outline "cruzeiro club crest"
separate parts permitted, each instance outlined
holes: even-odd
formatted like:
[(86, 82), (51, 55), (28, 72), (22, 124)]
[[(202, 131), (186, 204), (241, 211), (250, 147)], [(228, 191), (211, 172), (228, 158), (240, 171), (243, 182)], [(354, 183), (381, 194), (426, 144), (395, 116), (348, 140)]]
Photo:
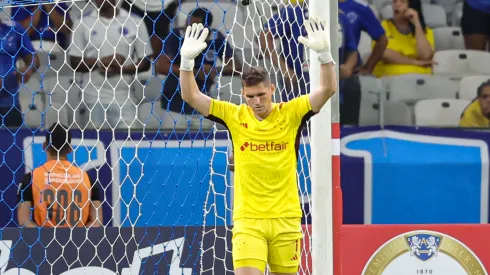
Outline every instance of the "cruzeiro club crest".
[(419, 259), (423, 261), (428, 261), (432, 256), (437, 256), (441, 241), (441, 236), (433, 234), (415, 234), (411, 235), (406, 235), (405, 238), (410, 249), (410, 256), (415, 256)]
[(471, 274), (488, 275), (483, 265), (476, 255), (464, 244), (455, 238), (439, 232), (427, 231), (413, 231), (399, 235), (385, 243), (373, 254), (365, 266), (362, 275), (405, 275), (420, 274), (443, 275), (466, 275)]

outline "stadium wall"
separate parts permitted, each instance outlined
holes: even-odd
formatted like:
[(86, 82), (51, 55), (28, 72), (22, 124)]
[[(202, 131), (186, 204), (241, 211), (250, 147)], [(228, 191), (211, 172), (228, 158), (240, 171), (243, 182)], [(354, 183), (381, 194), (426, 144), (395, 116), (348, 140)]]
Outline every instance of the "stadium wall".
[[(70, 229), (27, 229), (8, 228), (3, 230), (0, 239), (0, 275), (23, 275), (44, 274), (67, 275), (100, 274), (104, 275), (155, 274), (183, 275), (199, 274), (201, 269), (200, 246), (203, 228), (195, 225), (186, 227), (164, 227), (110, 228), (75, 229), (72, 233)], [(490, 225), (343, 225), (341, 232), (342, 258), (342, 275), (361, 275), (440, 274), (463, 275), (469, 274), (486, 275), (490, 265), (490, 239), (488, 235)], [(231, 275), (232, 266), (231, 247), (226, 245), (225, 241), (230, 242), (231, 235), (225, 227), (217, 227), (214, 234), (207, 234), (203, 244), (204, 252), (202, 260), (202, 274), (216, 274)], [(303, 253), (301, 275), (310, 275), (311, 259), (310, 254)], [(310, 246), (307, 239), (304, 248), (307, 252)]]
[[(465, 130), (403, 127), (363, 127), (359, 128), (343, 128), (341, 145), (342, 185), (344, 200), (344, 224), (488, 223), (489, 167), (488, 162), (490, 138), (486, 132)], [(109, 221), (114, 213), (114, 219), (121, 225), (152, 226), (175, 226), (202, 225), (203, 218), (202, 207), (209, 185), (209, 165), (212, 153), (211, 133), (199, 133), (183, 135), (164, 135), (160, 133), (134, 133), (130, 135), (119, 133), (114, 138), (111, 132), (74, 132), (73, 143), (77, 148), (72, 158), (105, 188), (104, 221)], [(28, 130), (23, 130), (14, 135), (6, 131), (0, 131), (0, 149), (3, 153), (4, 162), (0, 167), (0, 189), (3, 195), (0, 201), (0, 226), (14, 226), (17, 185), (29, 167), (37, 166), (45, 160), (42, 145), (44, 138), (40, 131), (34, 135)], [(207, 215), (207, 225), (218, 225), (231, 224), (230, 211), (230, 192), (224, 192), (226, 187), (225, 177), (216, 176), (213, 180), (218, 191), (226, 195), (211, 198), (221, 219), (215, 219), (214, 215)], [(217, 153), (212, 162), (216, 175), (226, 174), (226, 155)], [(215, 144), (224, 152), (229, 144), (225, 136), (218, 136)], [(309, 182), (302, 180), (301, 185), (309, 192)], [(119, 196), (130, 207), (121, 207)], [(310, 154), (307, 145), (300, 154)], [(306, 168), (307, 162), (299, 165)], [(139, 149), (136, 157), (136, 143)], [(300, 158), (305, 162), (309, 158)]]

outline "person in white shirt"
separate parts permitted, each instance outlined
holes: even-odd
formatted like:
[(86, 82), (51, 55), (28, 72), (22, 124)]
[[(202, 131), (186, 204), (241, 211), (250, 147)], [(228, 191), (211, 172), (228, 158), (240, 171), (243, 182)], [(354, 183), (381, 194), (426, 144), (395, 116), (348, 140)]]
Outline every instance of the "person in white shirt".
[(163, 42), (167, 39), (175, 17), (176, 17), (179, 5), (187, 0), (125, 0), (122, 4), (122, 8), (131, 13), (138, 15), (143, 18), (146, 27), (150, 35), (150, 39), (154, 54), (154, 59), (158, 58), (163, 48)]
[(83, 16), (80, 21), (74, 24), (75, 31), (73, 35), (73, 41), (69, 51), (72, 66), (77, 72), (82, 73), (82, 79), (79, 83), (82, 89), (82, 99), (89, 108), (91, 122), (95, 128), (127, 129), (136, 121), (136, 105), (131, 99), (131, 84), (135, 81), (135, 74), (149, 69), (151, 64), (150, 57), (153, 53), (149, 40), (147, 29), (144, 24), (139, 24), (142, 19), (117, 7), (116, 0), (95, 0), (98, 8)]

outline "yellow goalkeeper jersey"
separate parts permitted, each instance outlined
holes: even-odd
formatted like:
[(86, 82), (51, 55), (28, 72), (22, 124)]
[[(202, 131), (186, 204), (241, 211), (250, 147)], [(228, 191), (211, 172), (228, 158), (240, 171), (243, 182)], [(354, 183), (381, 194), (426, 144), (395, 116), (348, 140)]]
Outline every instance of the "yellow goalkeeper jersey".
[(285, 103), (273, 104), (273, 108), (269, 116), (260, 122), (254, 115), (252, 109), (245, 104), (239, 105), (217, 100), (212, 100), (208, 119), (223, 124), (228, 128), (233, 143), (235, 168), (234, 189), (234, 206), (233, 219), (244, 218), (293, 218), (302, 216), (297, 183), (297, 159), (302, 126), (313, 114), (309, 100), (309, 95), (304, 95)]

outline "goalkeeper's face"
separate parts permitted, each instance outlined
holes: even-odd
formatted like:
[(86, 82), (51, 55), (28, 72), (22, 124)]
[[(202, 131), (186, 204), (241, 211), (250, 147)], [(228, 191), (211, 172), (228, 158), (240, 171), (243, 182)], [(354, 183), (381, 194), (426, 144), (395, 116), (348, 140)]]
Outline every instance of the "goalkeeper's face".
[(244, 86), (242, 90), (242, 94), (246, 101), (248, 106), (253, 110), (256, 115), (263, 117), (267, 116), (270, 112), (272, 104), (272, 96), (275, 91), (275, 87), (273, 84), (261, 82), (259, 84), (251, 86)]

